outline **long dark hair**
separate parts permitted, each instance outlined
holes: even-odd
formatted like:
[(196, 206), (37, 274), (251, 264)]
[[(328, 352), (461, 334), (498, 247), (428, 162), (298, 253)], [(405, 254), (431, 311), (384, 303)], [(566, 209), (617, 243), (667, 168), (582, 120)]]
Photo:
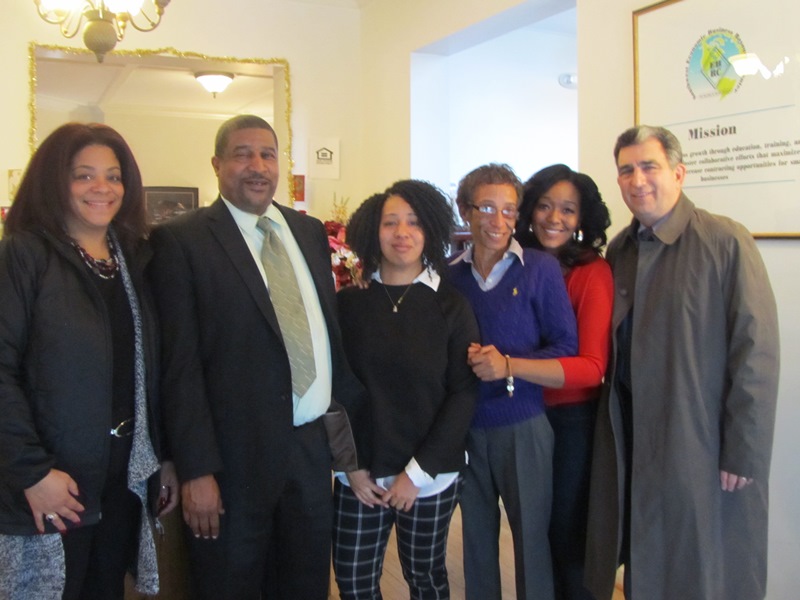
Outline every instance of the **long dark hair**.
[(424, 265), (432, 267), (442, 276), (446, 275), (447, 264), (446, 259), (452, 233), (454, 229), (454, 217), (452, 209), (442, 191), (428, 182), (416, 180), (402, 180), (395, 183), (382, 193), (375, 194), (363, 202), (350, 218), (347, 227), (347, 242), (360, 258), (364, 269), (364, 279), (368, 278), (379, 269), (382, 255), (380, 250), (379, 231), (383, 207), (387, 199), (393, 195), (403, 198), (413, 209), (425, 238), (422, 259)]
[(107, 125), (97, 124), (68, 123), (59, 127), (46, 138), (35, 152), (29, 162), (6, 220), (4, 231), (8, 234), (24, 231), (47, 231), (58, 239), (67, 240), (66, 220), (70, 211), (70, 186), (72, 160), (82, 150), (91, 145), (106, 146), (112, 150), (120, 164), (124, 194), (121, 207), (113, 220), (116, 233), (123, 244), (132, 245), (146, 236), (148, 231), (144, 205), (142, 181), (140, 171), (130, 148), (119, 133)]
[(556, 184), (562, 181), (570, 182), (577, 189), (580, 199), (580, 222), (579, 227), (582, 233), (582, 240), (571, 239), (558, 250), (557, 257), (562, 266), (568, 268), (590, 262), (600, 255), (603, 247), (607, 242), (606, 230), (610, 225), (609, 212), (594, 181), (587, 175), (574, 171), (564, 164), (556, 164), (544, 168), (536, 173), (525, 183), (523, 199), (519, 212), (515, 237), (522, 246), (542, 249), (542, 245), (531, 229), (534, 218), (534, 212), (540, 198)]

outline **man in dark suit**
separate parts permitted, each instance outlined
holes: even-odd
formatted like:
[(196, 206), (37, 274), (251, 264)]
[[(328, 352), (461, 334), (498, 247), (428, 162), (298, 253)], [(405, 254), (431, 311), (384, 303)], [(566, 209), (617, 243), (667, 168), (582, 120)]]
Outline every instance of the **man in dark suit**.
[[(151, 273), (163, 328), (163, 360), (162, 389), (169, 446), (181, 481), (183, 514), (187, 527), (194, 598), (313, 599), (327, 597), (332, 516), (330, 467), (331, 454), (321, 416), (329, 409), (332, 394), (350, 410), (360, 399), (363, 390), (348, 368), (341, 346), (327, 238), (322, 223), (272, 202), (278, 179), (278, 144), (274, 130), (261, 118), (245, 114), (226, 121), (218, 131), (212, 164), (218, 179), (220, 196), (213, 205), (176, 218), (152, 232), (155, 257)], [(313, 346), (312, 383), (300, 394), (294, 384), (285, 321), (283, 334), (273, 290), (282, 282), (270, 281), (262, 259), (265, 234), (261, 217), (266, 217), (285, 248), (302, 298), (297, 313), (305, 310)]]

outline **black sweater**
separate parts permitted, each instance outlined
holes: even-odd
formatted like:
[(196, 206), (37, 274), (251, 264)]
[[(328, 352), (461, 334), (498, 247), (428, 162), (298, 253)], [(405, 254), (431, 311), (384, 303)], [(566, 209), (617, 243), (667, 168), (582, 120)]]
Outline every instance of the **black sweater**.
[(374, 478), (395, 475), (401, 472), (413, 456), (425, 472), (434, 477), (440, 473), (459, 471), (463, 467), (466, 436), (475, 409), (477, 381), (466, 361), (468, 344), (479, 341), (477, 324), (468, 302), (451, 284), (441, 281), (437, 292), (424, 283), (414, 283), (394, 314), (392, 304), (406, 291), (406, 286), (389, 286), (373, 281), (367, 290), (352, 287), (341, 290), (338, 295), (340, 321), (346, 353), (354, 372), (368, 390), (367, 416), (354, 422), (360, 467), (369, 469)]

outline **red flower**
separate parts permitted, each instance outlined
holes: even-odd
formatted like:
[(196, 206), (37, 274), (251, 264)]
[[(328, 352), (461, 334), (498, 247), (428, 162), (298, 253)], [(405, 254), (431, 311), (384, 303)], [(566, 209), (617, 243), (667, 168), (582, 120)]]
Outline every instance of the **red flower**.
[(346, 243), (346, 229), (343, 224), (335, 221), (327, 221), (324, 223), (328, 237), (328, 241), (331, 254), (331, 263), (335, 284), (337, 290), (352, 284), (354, 278), (360, 270), (360, 262), (358, 258)]

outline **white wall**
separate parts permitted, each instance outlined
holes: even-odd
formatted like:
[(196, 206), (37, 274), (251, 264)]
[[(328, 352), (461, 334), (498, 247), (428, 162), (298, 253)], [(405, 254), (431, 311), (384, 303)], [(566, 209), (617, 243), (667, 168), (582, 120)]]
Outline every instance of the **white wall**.
[(518, 27), (510, 32), (448, 56), (419, 52), (413, 54), (411, 64), (411, 176), (432, 181), (446, 191), (453, 190), (462, 177), (477, 166), (491, 162), (508, 163), (524, 180), (541, 168), (559, 161), (577, 168), (577, 92), (558, 85), (558, 74), (577, 71), (577, 54), (574, 36), (544, 31), (537, 24)]
[[(428, 178), (446, 188), (451, 177), (441, 175), (442, 137), (452, 130), (452, 122), (445, 123), (428, 115), (413, 115), (422, 122), (427, 118), (431, 133), (425, 137), (425, 126), (414, 126), (414, 158), (411, 154), (411, 100), (442, 103), (444, 97), (436, 94), (454, 94), (443, 87), (441, 78), (448, 77), (446, 66), (437, 63), (435, 55), (446, 56), (454, 55), (483, 41), (507, 33), (513, 29), (571, 7), (575, 3), (570, 0), (543, 0), (522, 2), (518, 0), (495, 0), (491, 2), (455, 0), (407, 0), (403, 2), (388, 0), (373, 0), (362, 7), (362, 54), (364, 85), (370, 100), (365, 104), (363, 117), (364, 147), (370, 149), (365, 155), (364, 186), (368, 192), (383, 189), (390, 183), (412, 173), (416, 176)], [(475, 86), (480, 86), (483, 79), (494, 83), (493, 74), (484, 69), (476, 75)], [(493, 139), (488, 131), (481, 131), (480, 139), (469, 142), (473, 147)], [(412, 63), (416, 76), (426, 84), (411, 85)], [(514, 82), (507, 82), (514, 94), (518, 85)]]
[[(648, 4), (645, 0), (578, 0), (579, 138), (580, 169), (593, 175), (611, 209), (614, 232), (624, 226), (630, 217), (618, 193), (612, 150), (617, 135), (633, 123), (632, 11)], [(797, 308), (800, 297), (800, 279), (797, 275), (800, 262), (800, 240), (762, 240), (758, 245), (769, 271), (778, 304), (781, 333), (782, 363), (777, 421), (771, 479), (768, 599), (779, 600), (797, 597), (800, 584), (800, 501), (797, 490), (800, 479), (800, 404), (796, 400), (800, 384), (800, 370), (796, 366), (800, 352), (800, 313)], [(764, 0), (764, 11), (779, 12), (793, 0)]]
[(507, 162), (524, 181), (541, 168), (560, 161), (577, 169), (578, 156), (577, 91), (563, 88), (557, 82), (560, 73), (577, 71), (577, 51), (574, 37), (539, 31), (534, 24), (461, 52), (450, 57), (450, 181), (456, 183), (473, 168), (489, 162)]

